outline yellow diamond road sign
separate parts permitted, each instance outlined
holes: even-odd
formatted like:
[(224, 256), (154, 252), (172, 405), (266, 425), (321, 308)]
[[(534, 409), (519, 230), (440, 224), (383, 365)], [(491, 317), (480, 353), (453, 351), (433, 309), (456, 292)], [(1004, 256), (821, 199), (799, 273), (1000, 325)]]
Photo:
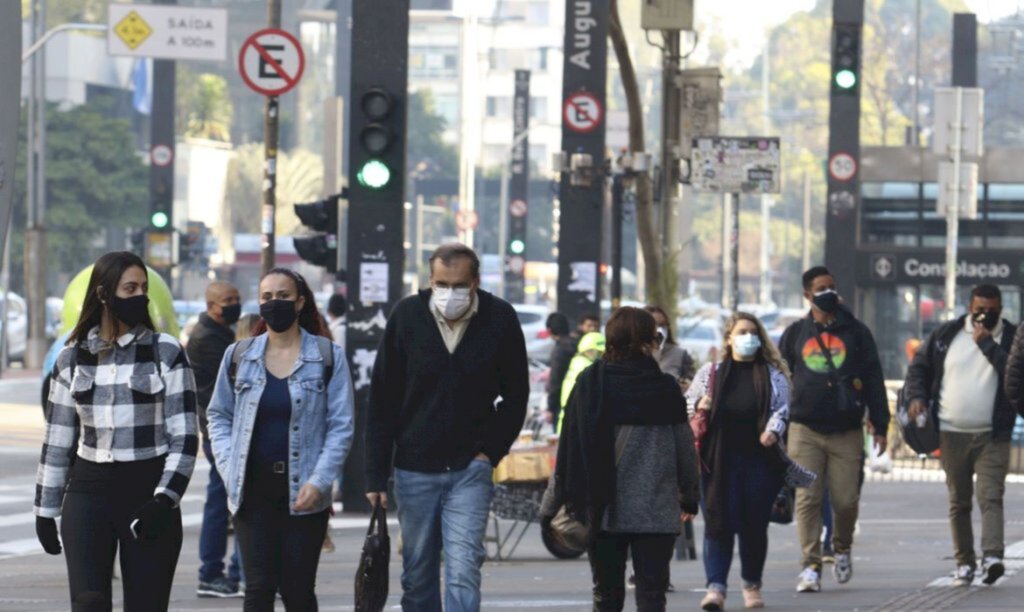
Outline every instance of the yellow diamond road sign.
[(146, 40), (151, 35), (153, 31), (149, 24), (139, 16), (137, 12), (132, 10), (115, 26), (114, 30), (117, 36), (130, 48), (134, 50)]

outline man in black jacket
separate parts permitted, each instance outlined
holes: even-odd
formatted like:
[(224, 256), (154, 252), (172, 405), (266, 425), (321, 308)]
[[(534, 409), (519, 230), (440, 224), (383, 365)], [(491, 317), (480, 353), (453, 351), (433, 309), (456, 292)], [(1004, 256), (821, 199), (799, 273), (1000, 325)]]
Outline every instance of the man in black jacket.
[(547, 391), (548, 395), (547, 409), (550, 423), (557, 425), (561, 411), (561, 395), (562, 385), (572, 359), (575, 355), (579, 339), (570, 334), (568, 318), (563, 313), (556, 312), (550, 314), (546, 321), (546, 327), (555, 343), (552, 349), (549, 361), (550, 368)]
[(951, 526), (957, 566), (953, 582), (959, 586), (970, 586), (975, 576), (976, 564), (971, 517), (975, 475), (977, 479), (977, 495), (982, 517), (983, 583), (992, 584), (1003, 575), (1004, 531), (1003, 499), (1010, 454), (1010, 441), (1017, 413), (1001, 387), (1004, 373), (1010, 378), (1006, 364), (1017, 327), (1001, 319), (1001, 292), (995, 285), (983, 284), (972, 288), (968, 314), (937, 328), (918, 351), (908, 369), (904, 390), (910, 418), (934, 419), (939, 426), (940, 447), (949, 496)]
[(479, 259), (471, 249), (458, 243), (440, 246), (430, 258), (431, 288), (401, 300), (390, 315), (373, 370), (366, 435), (367, 496), (371, 504), (386, 504), (388, 479), (394, 457), (395, 493), (400, 503), (398, 514), (403, 541), (402, 608), (407, 612), (442, 610), (439, 576), (442, 548), (445, 562), (445, 609), (451, 612), (480, 610), (481, 566), (485, 558), (484, 538), (493, 490), (492, 470), (505, 456), (524, 424), (529, 388), (525, 340), (515, 311), (509, 304), (479, 289)]
[(204, 454), (211, 465), (199, 545), (200, 563), (198, 593), (199, 597), (241, 597), (239, 589), (240, 572), (237, 552), (233, 553), (226, 577), (224, 559), (227, 547), (229, 513), (225, 486), (216, 468), (207, 431), (207, 408), (212, 396), (220, 365), (227, 348), (235, 341), (235, 334), (231, 327), (240, 317), (241, 309), (239, 292), (235, 286), (225, 281), (215, 281), (206, 288), (207, 311), (201, 314), (187, 345), (187, 355), (192, 365), (196, 380), (196, 394)]
[(833, 277), (825, 267), (810, 268), (803, 276), (803, 296), (812, 304), (808, 317), (790, 324), (780, 340), (780, 351), (793, 373), (790, 412), (789, 451), (793, 460), (820, 475), (812, 487), (796, 489), (796, 513), (804, 567), (797, 586), (798, 592), (820, 592), (823, 483), (827, 483), (833, 506), (834, 522), (833, 547), (835, 554), (834, 576), (840, 584), (848, 582), (853, 574), (851, 550), (859, 503), (859, 480), (863, 462), (863, 421), (866, 410), (869, 414), (869, 424), (881, 453), (885, 451), (889, 414), (883, 374), (876, 345), (870, 330), (841, 303)]

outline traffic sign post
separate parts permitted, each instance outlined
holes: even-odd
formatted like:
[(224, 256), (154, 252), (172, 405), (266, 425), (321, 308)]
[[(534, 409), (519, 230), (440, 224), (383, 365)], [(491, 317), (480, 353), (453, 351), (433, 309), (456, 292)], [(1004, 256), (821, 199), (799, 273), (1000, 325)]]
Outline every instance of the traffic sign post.
[(291, 90), (297, 85), (304, 71), (305, 58), (299, 41), (290, 33), (280, 29), (281, 13), (281, 0), (272, 0), (269, 9), (270, 27), (256, 32), (248, 37), (241, 47), (238, 60), (239, 71), (244, 82), (253, 90), (266, 96), (264, 129), (265, 135), (265, 153), (263, 201), (261, 216), (261, 270), (264, 275), (275, 266), (276, 174), (277, 163), (279, 107), (278, 96)]

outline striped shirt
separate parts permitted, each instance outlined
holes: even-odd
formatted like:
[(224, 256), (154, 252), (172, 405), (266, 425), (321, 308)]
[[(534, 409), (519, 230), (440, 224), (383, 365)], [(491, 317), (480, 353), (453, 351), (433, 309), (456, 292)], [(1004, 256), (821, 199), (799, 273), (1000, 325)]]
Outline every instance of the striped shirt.
[[(165, 457), (164, 472), (154, 492), (165, 494), (177, 505), (184, 494), (192, 474), (198, 447), (195, 380), (184, 350), (173, 336), (161, 333), (157, 343), (160, 365), (153, 356), (153, 332), (143, 326), (138, 326), (112, 344), (100, 338), (98, 326), (91, 330), (86, 341), (63, 348), (51, 375), (51, 386), (48, 400), (46, 432), (38, 469), (34, 513), (43, 517), (60, 516), (72, 455), (97, 463), (128, 462)], [(77, 349), (77, 363), (72, 376), (71, 361)]]

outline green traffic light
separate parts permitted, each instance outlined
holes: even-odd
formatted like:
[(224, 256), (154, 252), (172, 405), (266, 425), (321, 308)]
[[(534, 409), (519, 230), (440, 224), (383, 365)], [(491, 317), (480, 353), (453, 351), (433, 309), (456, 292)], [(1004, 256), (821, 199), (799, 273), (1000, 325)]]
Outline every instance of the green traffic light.
[(391, 176), (391, 172), (387, 165), (379, 160), (372, 159), (363, 164), (363, 165), (357, 173), (357, 180), (362, 186), (374, 189), (381, 189), (389, 183)]
[(518, 255), (522, 254), (525, 250), (525, 243), (521, 240), (517, 239), (512, 241), (511, 242), (509, 248), (512, 253)]
[(835, 84), (842, 89), (851, 89), (856, 85), (857, 77), (853, 71), (848, 69), (843, 69), (835, 73)]
[(155, 228), (160, 229), (166, 228), (169, 222), (169, 218), (168, 214), (162, 211), (157, 211), (152, 214), (151, 219), (151, 223)]

